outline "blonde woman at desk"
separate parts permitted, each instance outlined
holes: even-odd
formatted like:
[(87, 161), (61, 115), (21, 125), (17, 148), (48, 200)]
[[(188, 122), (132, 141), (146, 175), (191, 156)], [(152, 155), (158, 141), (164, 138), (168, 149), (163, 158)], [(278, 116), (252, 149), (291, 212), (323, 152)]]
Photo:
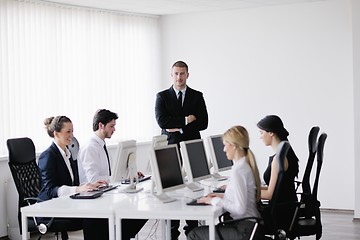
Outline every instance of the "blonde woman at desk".
[[(243, 218), (248, 217), (253, 217), (260, 218), (260, 214), (258, 211), (257, 206), (260, 199), (260, 178), (255, 158), (249, 147), (249, 136), (247, 130), (241, 126), (234, 126), (226, 131), (223, 136), (224, 150), (226, 153), (228, 159), (233, 161), (234, 164), (231, 170), (229, 182), (224, 193), (212, 193), (197, 200), (199, 203), (203, 203), (220, 206), (229, 213), (226, 220)], [(216, 239), (220, 239), (221, 236), (224, 239), (242, 239), (240, 233), (247, 231), (251, 231), (255, 223), (251, 221), (239, 221), (233, 223), (229, 226), (228, 224), (223, 226), (216, 226)], [(188, 240), (196, 240), (201, 239), (205, 240), (209, 239), (209, 230), (208, 226), (202, 226), (192, 230), (188, 236)], [(260, 230), (255, 234), (260, 234)]]

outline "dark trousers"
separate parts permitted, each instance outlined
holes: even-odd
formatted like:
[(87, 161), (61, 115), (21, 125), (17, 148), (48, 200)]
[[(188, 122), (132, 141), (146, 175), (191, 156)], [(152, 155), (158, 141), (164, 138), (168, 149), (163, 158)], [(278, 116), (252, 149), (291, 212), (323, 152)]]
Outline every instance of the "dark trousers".
[[(180, 220), (171, 220), (171, 240), (176, 240), (180, 234), (180, 231), (178, 230), (180, 226)], [(184, 226), (185, 235), (187, 236), (190, 231), (198, 226), (198, 221), (196, 220), (186, 220), (186, 226)]]
[[(105, 239), (103, 240), (109, 239), (109, 231), (108, 220), (106, 219), (84, 219), (84, 240), (96, 240)], [(141, 229), (146, 223), (148, 221), (145, 219), (123, 219), (121, 223), (121, 229), (122, 239), (124, 240), (128, 240), (135, 237), (135, 236)]]
[[(231, 224), (227, 224), (219, 226), (216, 226), (215, 231), (215, 240), (246, 240), (250, 239), (250, 237), (254, 229), (255, 222), (249, 221), (241, 221)], [(209, 240), (209, 226), (202, 226), (192, 230), (188, 235), (188, 240)], [(256, 227), (256, 231), (253, 240), (261, 240), (265, 239), (261, 223)]]

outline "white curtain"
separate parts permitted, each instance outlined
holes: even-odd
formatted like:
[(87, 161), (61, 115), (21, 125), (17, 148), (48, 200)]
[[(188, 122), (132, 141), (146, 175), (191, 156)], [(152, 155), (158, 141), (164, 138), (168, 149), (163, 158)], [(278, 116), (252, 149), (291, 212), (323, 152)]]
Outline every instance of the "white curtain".
[(75, 7), (37, 1), (0, 0), (0, 100), (1, 112), (0, 135), (0, 155), (7, 155), (6, 139), (26, 136), (32, 138), (39, 152), (47, 147), (52, 140), (45, 132), (43, 121), (48, 116), (67, 115), (74, 123), (74, 133), (81, 145), (92, 133), (92, 118), (95, 111), (100, 108), (105, 108), (118, 113), (116, 131), (111, 140), (134, 139), (138, 141), (150, 140), (153, 135), (160, 134), (154, 118), (154, 109), (155, 95), (160, 85), (160, 55), (159, 18), (155, 16), (146, 16)]

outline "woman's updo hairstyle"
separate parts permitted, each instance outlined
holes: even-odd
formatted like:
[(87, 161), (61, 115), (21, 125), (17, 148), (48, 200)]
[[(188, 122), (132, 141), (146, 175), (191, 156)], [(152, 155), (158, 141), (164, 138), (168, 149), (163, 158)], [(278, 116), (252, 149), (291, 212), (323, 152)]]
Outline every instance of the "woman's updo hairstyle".
[(58, 116), (54, 117), (49, 117), (44, 120), (45, 129), (46, 129), (49, 136), (53, 138), (54, 138), (54, 131), (59, 132), (60, 132), (63, 127), (64, 123), (68, 122), (72, 122), (71, 121), (68, 117), (64, 116)]

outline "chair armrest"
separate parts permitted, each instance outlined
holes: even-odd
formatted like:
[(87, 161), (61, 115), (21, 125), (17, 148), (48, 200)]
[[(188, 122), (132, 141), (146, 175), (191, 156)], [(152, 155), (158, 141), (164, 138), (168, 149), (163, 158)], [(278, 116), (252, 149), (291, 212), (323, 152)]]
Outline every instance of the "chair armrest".
[(236, 222), (248, 220), (254, 220), (259, 223), (262, 223), (262, 219), (261, 218), (253, 217), (244, 217), (246, 218), (234, 219), (221, 222), (218, 223), (218, 225), (223, 225)]
[(24, 198), (24, 201), (26, 201), (28, 205), (31, 205), (37, 202), (43, 202), (43, 200), (39, 198), (35, 197), (27, 197), (29, 198)]

